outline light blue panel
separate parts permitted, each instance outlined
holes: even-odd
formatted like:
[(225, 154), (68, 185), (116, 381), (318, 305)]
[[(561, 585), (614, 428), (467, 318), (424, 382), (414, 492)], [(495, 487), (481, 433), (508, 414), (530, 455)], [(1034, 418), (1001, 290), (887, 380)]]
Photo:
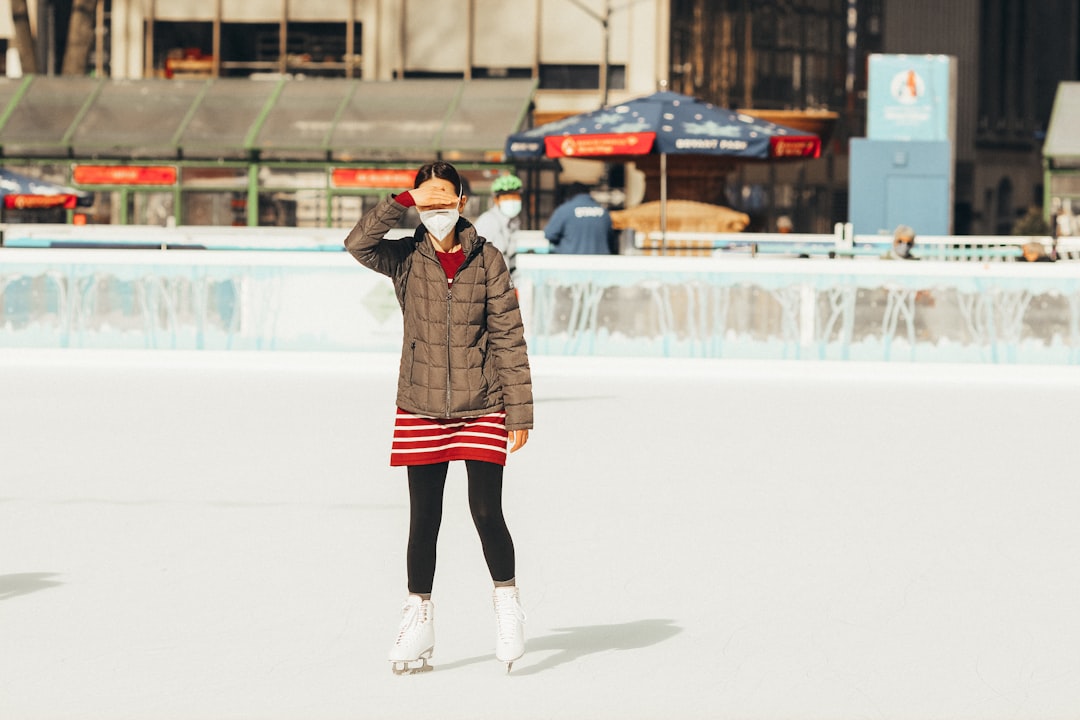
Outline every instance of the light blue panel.
[(891, 174), (886, 177), (885, 200), (885, 226), (894, 228), (902, 224), (909, 225), (922, 235), (949, 235), (949, 185), (947, 177), (928, 175), (897, 175)]
[(952, 213), (950, 188), (952, 175), (951, 144), (947, 142), (888, 141), (853, 138), (850, 145), (849, 217), (856, 235), (890, 235), (898, 224), (907, 224), (923, 235), (950, 235)]

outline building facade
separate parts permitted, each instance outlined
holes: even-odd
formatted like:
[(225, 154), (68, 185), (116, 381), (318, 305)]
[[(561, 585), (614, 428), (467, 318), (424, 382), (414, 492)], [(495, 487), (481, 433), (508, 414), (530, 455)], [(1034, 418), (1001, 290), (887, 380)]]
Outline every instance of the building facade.
[[(406, 78), (538, 78), (541, 91), (536, 98), (538, 113), (594, 108), (604, 65), (612, 93), (652, 91), (666, 71), (668, 1), (654, 0), (615, 4), (607, 0), (103, 0), (105, 72), (116, 79), (183, 74), (234, 77), (273, 73), (383, 80)], [(40, 9), (48, 0), (32, 0)]]
[[(220, 81), (246, 79), (270, 82), (323, 80), (360, 82), (370, 87), (402, 80), (452, 83), (479, 80), (491, 86), (505, 81), (507, 92), (520, 94), (522, 81), (532, 82), (531, 106), (522, 114), (534, 123), (597, 107), (599, 103), (652, 92), (666, 71), (668, 6), (666, 0), (649, 0), (619, 5), (603, 0), (239, 0), (102, 0), (98, 5), (95, 36), (88, 64), (90, 75), (120, 80)], [(71, 0), (28, 0), (42, 75), (53, 75), (60, 63), (66, 29), (57, 20), (70, 14)], [(228, 217), (231, 206), (237, 218), (294, 218), (293, 213), (255, 211), (253, 188), (245, 205), (239, 198), (223, 199), (215, 212), (180, 212), (180, 222), (197, 217)], [(529, 190), (536, 193), (528, 212), (535, 223), (555, 204), (555, 175), (538, 172)], [(151, 217), (120, 196), (108, 214), (114, 221)], [(589, 163), (567, 168), (563, 179), (597, 180), (603, 172)], [(483, 201), (484, 183), (493, 170), (471, 167), (474, 193)], [(265, 173), (265, 168), (233, 168), (235, 184)], [(53, 181), (71, 181), (60, 161), (43, 168)], [(385, 155), (380, 163), (415, 163), (416, 154)], [(165, 206), (186, 195), (182, 188), (160, 194)], [(317, 180), (308, 166), (297, 168), (297, 182)], [(300, 215), (319, 219), (328, 216), (321, 203)], [(175, 217), (158, 202), (153, 217)], [(127, 188), (130, 197), (145, 197), (141, 188)], [(332, 183), (334, 167), (318, 173)], [(319, 157), (283, 157), (276, 159), (318, 161)], [(431, 104), (446, 103), (442, 96), (431, 96)], [(444, 113), (446, 104), (424, 110)], [(25, 102), (22, 91), (12, 90), (10, 94)], [(9, 22), (6, 30), (10, 44), (14, 31)], [(5, 152), (3, 163), (19, 162)], [(32, 158), (41, 170), (44, 158)]]
[(890, 53), (925, 53), (953, 55), (958, 61), (956, 172), (954, 224), (960, 234), (1007, 234), (1030, 207), (1044, 205), (1042, 151), (1058, 83), (1077, 79), (1080, 68), (1077, 40), (1080, 35), (1080, 3), (1075, 0), (951, 0), (947, 4), (930, 0), (911, 0), (907, 2), (884, 3), (882, 51)]
[[(402, 79), (532, 79), (536, 86), (530, 122), (539, 123), (656, 90), (661, 84), (724, 106), (758, 112), (833, 113), (825, 128), (827, 150), (819, 160), (788, 164), (744, 165), (727, 171), (710, 199), (751, 214), (756, 229), (771, 230), (780, 214), (794, 218), (797, 232), (826, 232), (847, 219), (848, 140), (865, 135), (866, 59), (870, 53), (946, 54), (957, 58), (958, 73), (954, 228), (960, 234), (1005, 234), (1029, 206), (1043, 203), (1042, 146), (1057, 84), (1080, 77), (1080, 0), (768, 0), (252, 0), (100, 0), (89, 66), (92, 74), (114, 78), (337, 78), (387, 82)], [(27, 0), (43, 73), (56, 71), (72, 0)], [(564, 179), (599, 180), (592, 163), (564, 166)], [(625, 182), (629, 200), (641, 194), (633, 168), (602, 177)], [(12, 45), (14, 29), (8, 16), (0, 19), (0, 40)], [(551, 194), (540, 197), (537, 218), (551, 206)]]
[(951, 55), (958, 61), (954, 229), (958, 234), (1007, 234), (1031, 206), (1043, 206), (1042, 148), (1058, 83), (1080, 77), (1080, 3), (1076, 0), (948, 0), (672, 0), (671, 78), (674, 87), (732, 107), (772, 109), (829, 109), (840, 115), (831, 135), (830, 151), (819, 161), (791, 166), (744, 167), (730, 177), (727, 191), (732, 204), (751, 214), (765, 230), (777, 215), (794, 216), (798, 230), (822, 232), (847, 218), (847, 140), (866, 135), (867, 56), (872, 53)]

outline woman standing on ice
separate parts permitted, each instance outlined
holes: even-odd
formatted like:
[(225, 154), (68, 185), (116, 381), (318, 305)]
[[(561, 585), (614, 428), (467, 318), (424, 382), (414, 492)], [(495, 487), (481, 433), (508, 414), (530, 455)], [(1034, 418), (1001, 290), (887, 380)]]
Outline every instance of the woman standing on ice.
[[(466, 461), (470, 509), (495, 588), (496, 656), (509, 667), (524, 653), (523, 620), (515, 578), (514, 547), (502, 511), (503, 472), (507, 454), (525, 446), (533, 420), (531, 376), (517, 298), (502, 253), (479, 236), (472, 225), (460, 215), (466, 202), (459, 173), (450, 163), (434, 162), (418, 169), (413, 189), (383, 201), (362, 217), (345, 240), (346, 248), (360, 263), (391, 278), (405, 319), (391, 465), (407, 467), (410, 502), (410, 525), (407, 552), (408, 594), (397, 636), (389, 657), (395, 673), (426, 671), (434, 646), (432, 590), (446, 476), (450, 460)], [(394, 240), (384, 238), (411, 205), (416, 207), (422, 224), (411, 237)]]

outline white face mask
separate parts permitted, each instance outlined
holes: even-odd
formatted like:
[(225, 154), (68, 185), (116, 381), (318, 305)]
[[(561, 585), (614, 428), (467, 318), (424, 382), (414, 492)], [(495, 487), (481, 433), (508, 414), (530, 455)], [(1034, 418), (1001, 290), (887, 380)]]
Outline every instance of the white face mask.
[(454, 229), (460, 216), (456, 207), (452, 208), (423, 211), (419, 211), (419, 216), (422, 223), (429, 232), (437, 239), (442, 240), (446, 238)]
[(504, 200), (497, 205), (499, 209), (507, 218), (514, 218), (521, 212), (522, 206), (522, 202), (519, 200)]

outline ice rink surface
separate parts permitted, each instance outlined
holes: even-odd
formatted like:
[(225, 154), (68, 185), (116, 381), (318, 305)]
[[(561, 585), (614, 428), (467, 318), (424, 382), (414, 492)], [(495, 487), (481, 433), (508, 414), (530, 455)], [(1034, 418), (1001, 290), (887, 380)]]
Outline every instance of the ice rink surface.
[(431, 674), (395, 678), (385, 660), (403, 598), (407, 503), (404, 471), (388, 467), (397, 358), (367, 355), (0, 350), (0, 716), (3, 720), (474, 718), (763, 718), (979, 718), (1076, 719), (1080, 714), (1080, 479), (1077, 448), (1080, 370), (1070, 368), (832, 363), (533, 358), (537, 429), (507, 470), (506, 511), (518, 550), (518, 576), (527, 617), (527, 653), (508, 678), (494, 658), (490, 583), (466, 506), (463, 466), (451, 469), (435, 591), (437, 645)]

